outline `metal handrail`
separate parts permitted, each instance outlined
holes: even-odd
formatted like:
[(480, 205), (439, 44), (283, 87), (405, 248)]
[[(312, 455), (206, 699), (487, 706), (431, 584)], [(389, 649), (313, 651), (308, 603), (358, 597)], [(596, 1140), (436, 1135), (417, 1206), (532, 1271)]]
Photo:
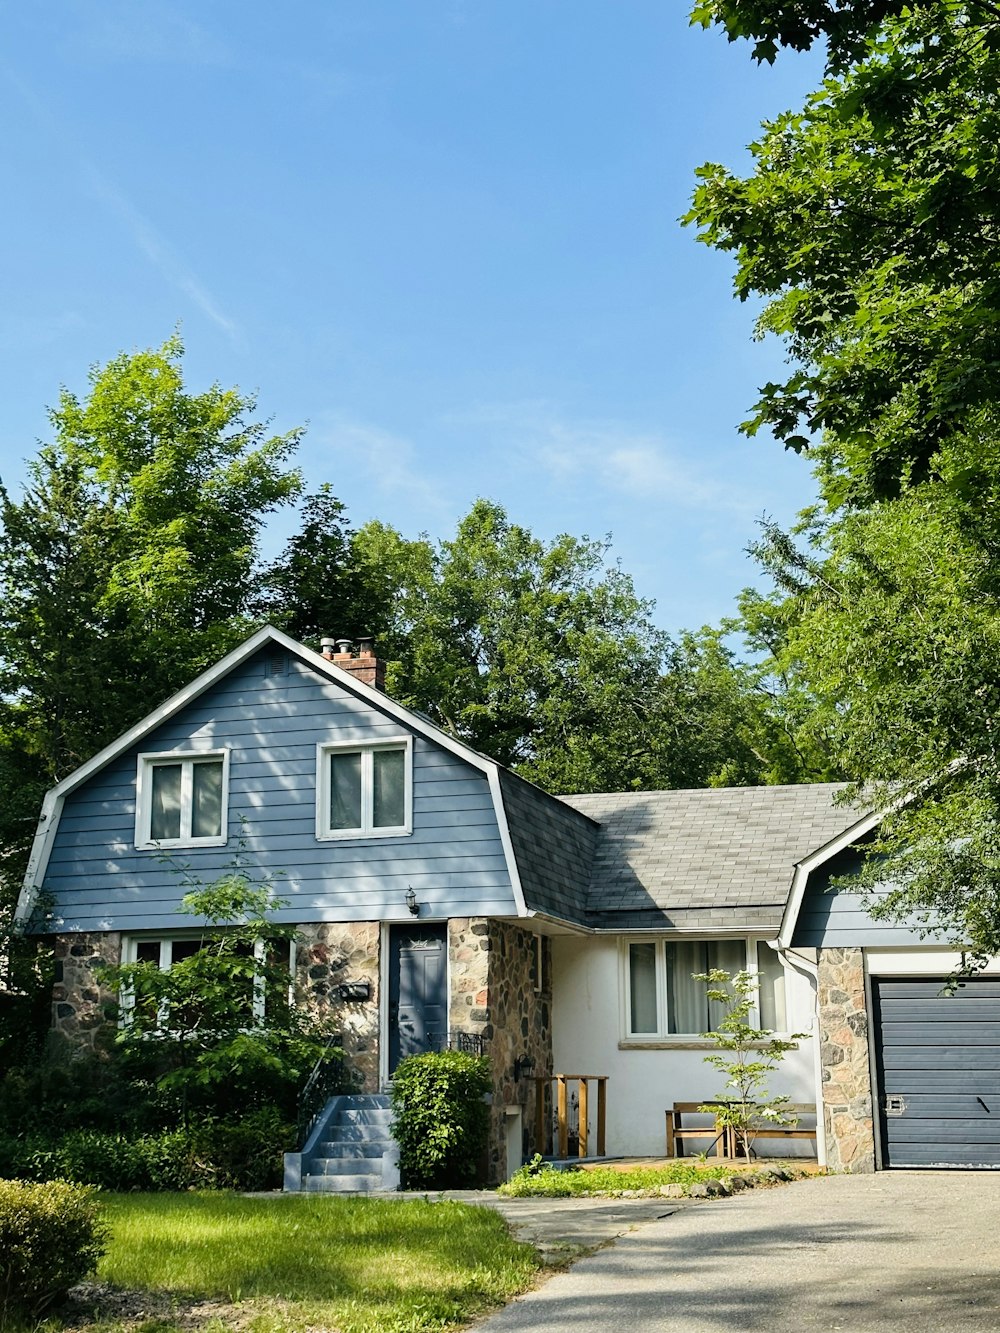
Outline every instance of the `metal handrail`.
[[(298, 1097), (297, 1108), (297, 1125), (300, 1144), (305, 1142), (329, 1096), (326, 1077), (333, 1068), (337, 1068), (339, 1084), (343, 1082), (343, 1057), (340, 1034), (330, 1034)], [(331, 1054), (336, 1050), (336, 1058), (331, 1060)]]
[(444, 1033), (426, 1033), (426, 1040), (430, 1051), (457, 1051), (483, 1057), (486, 1052), (486, 1038), (480, 1033), (470, 1032), (462, 1030), (455, 1030)]

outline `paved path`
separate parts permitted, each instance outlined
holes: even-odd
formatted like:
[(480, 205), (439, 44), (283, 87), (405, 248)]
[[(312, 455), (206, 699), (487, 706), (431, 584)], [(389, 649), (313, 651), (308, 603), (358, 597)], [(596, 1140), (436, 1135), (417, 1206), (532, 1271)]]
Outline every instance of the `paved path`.
[(534, 1245), (549, 1263), (556, 1264), (583, 1251), (593, 1249), (635, 1230), (639, 1225), (669, 1217), (681, 1208), (700, 1206), (695, 1200), (659, 1198), (615, 1199), (592, 1197), (558, 1199), (542, 1198), (507, 1198), (488, 1191), (448, 1191), (445, 1197), (496, 1209), (502, 1213), (515, 1236)]
[[(762, 1330), (772, 1333), (800, 1333), (804, 1330), (841, 1330), (845, 1333), (950, 1333), (954, 1330), (1000, 1331), (1000, 1174), (981, 1172), (888, 1172), (872, 1176), (818, 1178), (681, 1207), (664, 1219), (648, 1221), (610, 1246), (582, 1260), (478, 1326), (480, 1333), (608, 1333), (625, 1319), (629, 1333), (735, 1333)], [(561, 1201), (548, 1201), (553, 1226)], [(676, 1201), (664, 1200), (660, 1212), (672, 1209)], [(627, 1214), (633, 1201), (618, 1205)]]

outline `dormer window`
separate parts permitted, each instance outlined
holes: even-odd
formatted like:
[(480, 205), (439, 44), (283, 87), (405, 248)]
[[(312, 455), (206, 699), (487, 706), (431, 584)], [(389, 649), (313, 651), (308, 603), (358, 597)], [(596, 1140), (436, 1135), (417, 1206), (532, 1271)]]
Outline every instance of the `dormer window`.
[(136, 845), (140, 848), (162, 848), (223, 845), (226, 841), (228, 794), (228, 756), (225, 752), (140, 755), (138, 763), (136, 815)]
[(317, 815), (317, 838), (335, 839), (365, 836), (387, 836), (407, 834), (412, 830), (412, 748), (409, 737), (369, 745), (349, 744), (322, 745), (318, 748)]

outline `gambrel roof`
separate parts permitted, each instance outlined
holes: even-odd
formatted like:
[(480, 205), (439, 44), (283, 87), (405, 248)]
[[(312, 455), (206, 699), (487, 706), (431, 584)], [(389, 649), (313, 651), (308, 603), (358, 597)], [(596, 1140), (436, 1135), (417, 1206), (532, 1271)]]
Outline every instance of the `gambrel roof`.
[[(349, 694), (367, 713), (373, 710), (454, 757), (462, 773), (473, 769), (490, 793), (486, 803), (496, 815), (492, 833), (502, 884), (486, 913), (541, 918), (583, 930), (776, 933), (787, 905), (797, 905), (808, 870), (823, 860), (827, 849), (846, 845), (871, 817), (835, 801), (844, 788), (836, 784), (551, 796), (434, 725), (426, 716), (403, 706), (273, 627), (264, 627), (47, 793), (18, 910), (19, 920), (27, 921), (37, 890), (45, 885), (46, 871), (67, 802), (78, 806), (67, 826), (87, 819), (79, 804), (98, 775), (132, 763), (131, 777), (120, 775), (135, 790), (135, 750), (157, 734), (185, 727), (195, 701), (210, 713), (219, 688), (248, 670), (256, 655), (277, 648), (296, 657), (304, 672)], [(119, 827), (119, 842), (98, 845), (106, 889), (92, 888), (104, 905), (123, 892), (142, 893), (134, 859)], [(436, 911), (459, 916), (473, 910), (458, 870), (446, 876), (424, 875), (425, 887), (431, 880)], [(414, 838), (409, 855), (426, 854), (430, 833), (446, 848), (449, 828), (470, 819), (460, 802), (437, 827)], [(334, 724), (322, 689), (310, 717), (315, 728)], [(331, 854), (313, 845), (310, 855), (328, 878), (338, 873)], [(298, 902), (307, 911), (334, 911), (303, 892)], [(259, 727), (267, 738), (274, 714), (260, 705)], [(374, 882), (384, 868), (374, 863), (359, 870)], [(63, 879), (76, 886), (83, 872), (71, 869)], [(107, 904), (105, 929), (112, 929), (113, 909)], [(100, 838), (99, 823), (89, 829), (91, 843)]]

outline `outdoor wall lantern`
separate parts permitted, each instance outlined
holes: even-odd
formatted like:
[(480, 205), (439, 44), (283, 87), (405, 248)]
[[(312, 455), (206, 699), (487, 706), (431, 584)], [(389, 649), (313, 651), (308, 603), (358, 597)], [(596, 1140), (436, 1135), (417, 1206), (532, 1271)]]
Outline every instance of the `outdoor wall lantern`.
[(420, 912), (420, 905), (417, 901), (416, 894), (412, 887), (408, 887), (405, 896), (406, 905), (411, 915), (418, 916)]
[(532, 1076), (535, 1065), (534, 1059), (527, 1055), (516, 1057), (514, 1064), (514, 1077), (515, 1081), (519, 1081), (523, 1077)]
[(370, 999), (372, 987), (371, 982), (366, 980), (350, 981), (340, 983), (338, 989), (341, 999), (347, 1001), (362, 1002)]

